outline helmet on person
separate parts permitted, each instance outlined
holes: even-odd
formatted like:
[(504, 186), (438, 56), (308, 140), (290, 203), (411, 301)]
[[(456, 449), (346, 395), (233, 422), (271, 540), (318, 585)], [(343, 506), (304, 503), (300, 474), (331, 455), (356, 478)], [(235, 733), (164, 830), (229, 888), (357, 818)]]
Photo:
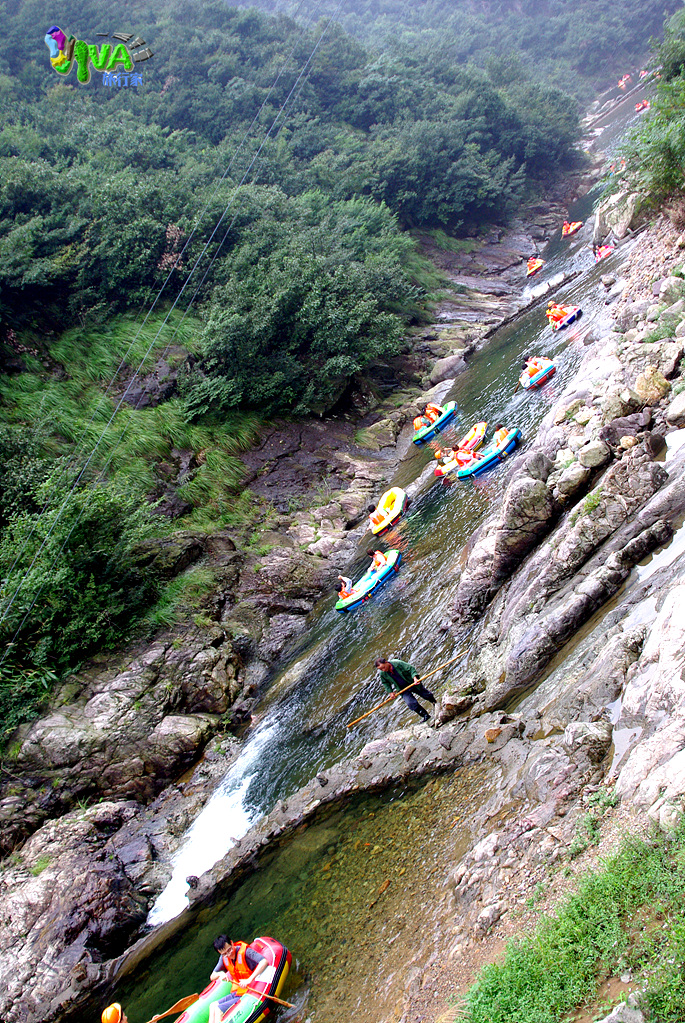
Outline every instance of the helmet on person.
[(123, 1014), (121, 1005), (118, 1003), (114, 1003), (104, 1009), (101, 1015), (101, 1019), (102, 1023), (121, 1023)]

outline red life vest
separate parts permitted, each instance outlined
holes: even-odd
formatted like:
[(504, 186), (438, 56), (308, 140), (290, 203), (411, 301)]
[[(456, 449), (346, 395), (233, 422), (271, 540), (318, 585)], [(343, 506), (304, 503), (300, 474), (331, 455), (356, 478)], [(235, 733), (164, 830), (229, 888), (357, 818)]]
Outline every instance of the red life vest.
[(234, 962), (226, 954), (222, 956), (223, 963), (227, 974), (233, 981), (237, 983), (250, 977), (253, 971), (247, 964), (246, 955), (248, 944), (244, 942), (236, 942), (237, 950)]

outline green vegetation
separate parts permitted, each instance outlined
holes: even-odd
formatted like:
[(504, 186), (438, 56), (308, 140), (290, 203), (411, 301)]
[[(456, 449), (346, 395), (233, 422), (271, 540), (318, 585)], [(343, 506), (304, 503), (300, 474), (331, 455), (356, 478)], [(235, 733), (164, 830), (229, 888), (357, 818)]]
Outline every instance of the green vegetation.
[[(667, 24), (663, 43), (655, 48), (653, 63), (662, 76), (656, 84), (656, 96), (652, 95), (650, 113), (643, 118), (626, 146), (625, 155), (631, 178), (641, 191), (656, 205), (668, 197), (674, 197), (682, 203), (683, 187), (683, 163), (685, 159), (685, 10), (679, 10)], [(679, 228), (685, 227), (685, 209), (678, 206), (672, 212)]]
[(644, 1000), (652, 1023), (680, 1023), (685, 1017), (685, 978), (682, 967), (685, 950), (685, 827), (682, 823), (673, 834), (658, 833), (645, 842), (629, 838), (618, 853), (605, 861), (599, 871), (585, 876), (575, 894), (562, 904), (553, 916), (544, 916), (533, 935), (509, 944), (503, 963), (486, 967), (466, 997), (460, 1017), (472, 1023), (557, 1023), (578, 1007), (590, 1003), (602, 980), (630, 968), (638, 981), (649, 980)]
[[(636, 62), (643, 59), (648, 37), (661, 34), (663, 18), (682, 5), (678, 0), (624, 0), (619, 4), (603, 0), (528, 0), (524, 5), (516, 0), (425, 0), (421, 3), (411, 3), (407, 0), (347, 0), (338, 16), (345, 29), (357, 38), (395, 54), (431, 52), (436, 63), (458, 65), (471, 62), (486, 69), (499, 85), (515, 84), (524, 73), (588, 100)], [(274, 13), (277, 9), (307, 20), (315, 8), (314, 0), (277, 0), (249, 0), (249, 4)], [(241, 0), (242, 6), (248, 6), (248, 0)]]

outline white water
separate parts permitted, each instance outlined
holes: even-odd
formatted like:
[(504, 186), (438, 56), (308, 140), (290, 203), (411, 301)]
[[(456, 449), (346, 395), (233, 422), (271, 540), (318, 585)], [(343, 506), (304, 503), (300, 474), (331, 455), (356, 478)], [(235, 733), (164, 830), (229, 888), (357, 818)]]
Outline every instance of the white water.
[(222, 858), (251, 827), (260, 812), (248, 810), (246, 798), (249, 785), (258, 772), (258, 765), (267, 744), (273, 742), (278, 723), (265, 721), (261, 728), (256, 731), (228, 773), (192, 825), (175, 857), (172, 877), (152, 907), (147, 922), (151, 925), (163, 923), (181, 912), (187, 905), (187, 890), (186, 877), (191, 874), (200, 875)]

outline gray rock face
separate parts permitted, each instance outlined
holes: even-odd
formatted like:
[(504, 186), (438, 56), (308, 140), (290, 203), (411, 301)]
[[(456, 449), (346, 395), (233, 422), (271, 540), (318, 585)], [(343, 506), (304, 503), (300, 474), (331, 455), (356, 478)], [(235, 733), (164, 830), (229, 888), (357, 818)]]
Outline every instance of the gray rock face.
[(685, 391), (681, 391), (670, 403), (666, 413), (666, 418), (671, 425), (681, 426), (685, 426)]
[(456, 354), (437, 360), (432, 369), (430, 375), (430, 381), (431, 385), (436, 385), (445, 380), (454, 378), (466, 369), (466, 364), (462, 354)]
[(558, 491), (562, 498), (566, 498), (570, 497), (583, 487), (590, 477), (591, 473), (589, 469), (579, 462), (574, 462), (563, 471), (556, 485)]
[[(222, 628), (210, 634), (198, 632), (178, 649), (168, 640), (135, 652), (117, 671), (92, 669), (79, 677), (83, 688), (72, 703), (66, 688), (64, 701), (49, 715), (19, 729), (14, 738), (14, 768), (11, 792), (5, 783), (0, 801), (1, 849), (9, 852), (18, 840), (35, 830), (45, 819), (71, 808), (77, 799), (96, 796), (132, 798), (146, 802), (195, 760), (242, 687), (237, 678), (241, 660)], [(38, 801), (35, 792), (43, 786), (45, 792)]]
[(46, 824), (26, 843), (16, 861), (2, 870), (3, 912), (0, 922), (0, 1015), (6, 1022), (44, 1018), (55, 1005), (79, 991), (95, 958), (110, 958), (122, 952), (145, 919), (149, 901), (137, 891), (126, 871), (135, 863), (151, 858), (146, 846), (117, 850), (109, 839), (136, 813), (136, 804), (106, 802)]
[(578, 459), (581, 465), (586, 468), (597, 468), (605, 464), (611, 458), (611, 452), (608, 446), (602, 440), (596, 440), (589, 442), (578, 451)]
[(604, 757), (610, 748), (612, 740), (612, 725), (607, 721), (600, 721), (592, 722), (576, 721), (569, 724), (565, 730), (563, 738), (563, 747), (571, 756), (578, 751), (582, 751), (591, 763), (599, 763)]
[(508, 576), (547, 531), (558, 512), (558, 507), (547, 486), (546, 481), (554, 465), (541, 451), (526, 457), (522, 467), (514, 473), (507, 489), (500, 513), (486, 523), (478, 532), (460, 581), (454, 606), (455, 615), (468, 617), (480, 612)]

